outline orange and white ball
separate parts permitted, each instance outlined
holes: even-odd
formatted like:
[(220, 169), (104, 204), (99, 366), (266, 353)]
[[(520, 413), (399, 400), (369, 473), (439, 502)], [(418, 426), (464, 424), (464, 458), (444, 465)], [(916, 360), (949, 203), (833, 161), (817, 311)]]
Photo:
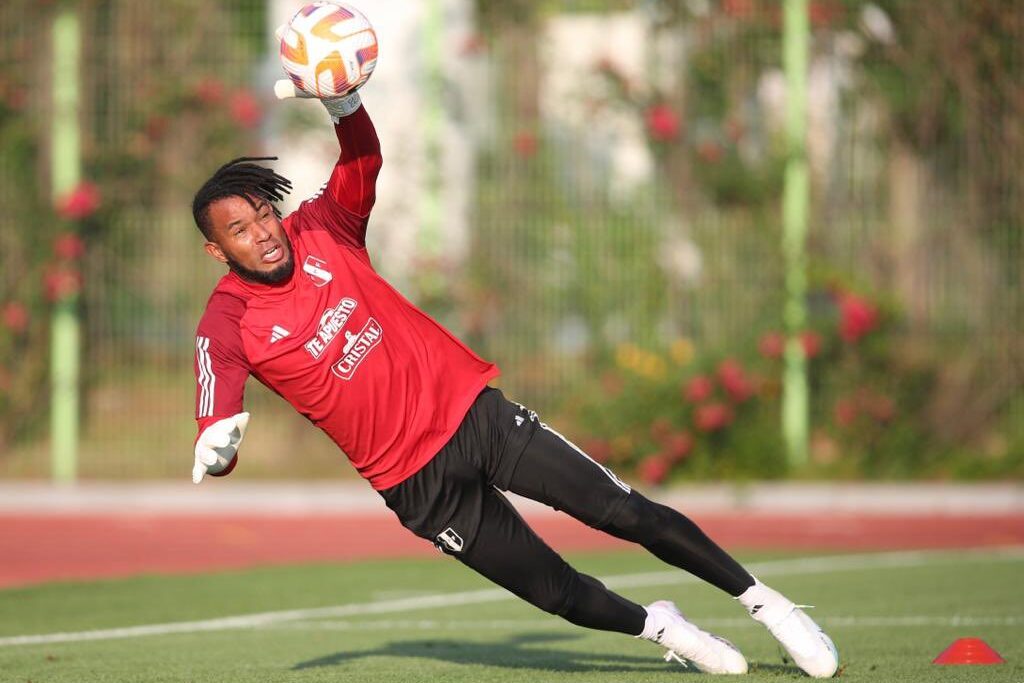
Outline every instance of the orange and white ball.
[(355, 91), (367, 81), (376, 66), (378, 50), (377, 38), (373, 28), (365, 16), (352, 7), (332, 2), (321, 1), (306, 5), (294, 15), (281, 35), (280, 56), (283, 68), (297, 89), (313, 97), (326, 98), (341, 96)]

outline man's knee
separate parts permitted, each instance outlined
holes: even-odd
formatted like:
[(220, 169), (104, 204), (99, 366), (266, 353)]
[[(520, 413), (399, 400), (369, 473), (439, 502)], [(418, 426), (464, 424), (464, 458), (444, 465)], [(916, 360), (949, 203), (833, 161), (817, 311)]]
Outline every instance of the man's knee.
[(539, 609), (554, 615), (562, 615), (571, 604), (578, 580), (578, 573), (561, 558), (538, 540), (537, 544), (515, 544), (514, 551), (505, 546), (498, 548), (488, 544), (489, 537), (485, 535), (483, 542), (476, 543), (465, 553), (455, 553), (454, 557), (476, 571)]
[[(526, 566), (513, 573), (506, 573), (500, 576), (484, 574), (530, 604), (550, 614), (562, 616), (572, 607), (579, 582), (578, 574), (570, 565), (564, 564), (556, 569), (539, 566)], [(465, 562), (467, 558), (459, 558)]]
[(532, 595), (528, 600), (533, 604), (544, 611), (554, 615), (562, 616), (572, 607), (579, 582), (579, 574), (567, 564), (550, 580), (541, 580), (533, 582), (530, 588)]
[(667, 516), (672, 510), (651, 501), (636, 491), (632, 491), (606, 526), (604, 530), (621, 538), (635, 542), (648, 543), (656, 539), (661, 531), (668, 522)]

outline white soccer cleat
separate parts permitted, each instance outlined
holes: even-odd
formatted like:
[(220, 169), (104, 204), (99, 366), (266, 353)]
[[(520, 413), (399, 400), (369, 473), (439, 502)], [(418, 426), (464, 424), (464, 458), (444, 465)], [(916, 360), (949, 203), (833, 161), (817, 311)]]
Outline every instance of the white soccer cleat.
[(798, 666), (811, 677), (820, 678), (830, 678), (837, 672), (839, 664), (838, 651), (833, 641), (799, 606), (795, 606), (791, 614), (769, 630), (772, 634), (783, 646)]
[(646, 627), (644, 633), (639, 636), (668, 648), (665, 657), (666, 661), (676, 660), (685, 665), (692, 664), (702, 672), (712, 674), (747, 674), (748, 666), (744, 657), (734, 645), (725, 639), (702, 630), (685, 619), (674, 603), (667, 601), (657, 601), (647, 607), (651, 633)]
[(839, 666), (838, 650), (832, 640), (803, 610), (776, 591), (757, 581), (740, 599), (753, 618), (766, 626), (771, 634), (776, 638), (798, 667), (811, 677), (828, 678), (834, 676)]

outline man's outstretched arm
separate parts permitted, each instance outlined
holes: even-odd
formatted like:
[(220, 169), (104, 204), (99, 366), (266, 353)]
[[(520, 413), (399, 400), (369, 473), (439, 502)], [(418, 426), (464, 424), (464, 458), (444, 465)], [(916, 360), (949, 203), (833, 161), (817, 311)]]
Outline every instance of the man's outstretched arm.
[(211, 298), (197, 331), (195, 342), (194, 370), (196, 379), (196, 417), (198, 432), (194, 447), (193, 482), (199, 484), (206, 474), (223, 477), (232, 471), (237, 461), (236, 455), (248, 424), (249, 414), (242, 411), (245, 385), (250, 369), (243, 349), (238, 325), (245, 305), (236, 298), (215, 293)]
[[(339, 157), (327, 182), (314, 197), (302, 203), (295, 215), (310, 219), (315, 226), (328, 230), (338, 239), (357, 248), (365, 247), (365, 236), (369, 214), (375, 202), (375, 184), (383, 162), (378, 135), (358, 93), (351, 93), (345, 96), (320, 100), (330, 115), (340, 147)], [(310, 96), (295, 89), (289, 81), (279, 81), (275, 87), (275, 93), (279, 99)]]
[[(365, 108), (358, 99), (354, 102), (355, 109), (346, 115), (332, 118), (335, 122), (335, 131), (340, 147), (340, 155), (323, 194), (343, 208), (361, 218), (367, 217), (375, 201), (375, 185), (382, 163), (380, 144), (375, 128)], [(349, 97), (358, 98), (358, 94)]]

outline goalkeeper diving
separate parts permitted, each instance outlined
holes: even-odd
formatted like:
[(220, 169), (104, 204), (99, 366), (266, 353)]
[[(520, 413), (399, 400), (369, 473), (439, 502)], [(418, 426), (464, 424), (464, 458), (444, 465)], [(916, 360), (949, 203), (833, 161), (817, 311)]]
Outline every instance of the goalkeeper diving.
[[(195, 338), (196, 414), (198, 428), (192, 481), (232, 472), (250, 419), (243, 405), (245, 381), (252, 376), (278, 394), (335, 442), (358, 472), (411, 532), (539, 609), (583, 627), (621, 633), (665, 647), (667, 659), (677, 659), (710, 674), (746, 674), (748, 662), (733, 644), (689, 621), (670, 600), (640, 606), (572, 567), (537, 535), (516, 512), (503, 494), (510, 491), (551, 506), (607, 534), (638, 544), (663, 561), (720, 589), (769, 630), (801, 670), (814, 677), (832, 677), (838, 669), (838, 653), (832, 641), (801, 607), (754, 577), (685, 515), (645, 497), (521, 405), (490, 385), (500, 371), (400, 294), (374, 270), (365, 241), (382, 160), (379, 138), (357, 91), (323, 101), (341, 149), (323, 190), (283, 218), (277, 205), (292, 188), (288, 180), (261, 163), (274, 159), (241, 157), (219, 167), (194, 195), (193, 214), (208, 255), (227, 266), (201, 317)], [(290, 81), (274, 88), (280, 97), (296, 95)]]

